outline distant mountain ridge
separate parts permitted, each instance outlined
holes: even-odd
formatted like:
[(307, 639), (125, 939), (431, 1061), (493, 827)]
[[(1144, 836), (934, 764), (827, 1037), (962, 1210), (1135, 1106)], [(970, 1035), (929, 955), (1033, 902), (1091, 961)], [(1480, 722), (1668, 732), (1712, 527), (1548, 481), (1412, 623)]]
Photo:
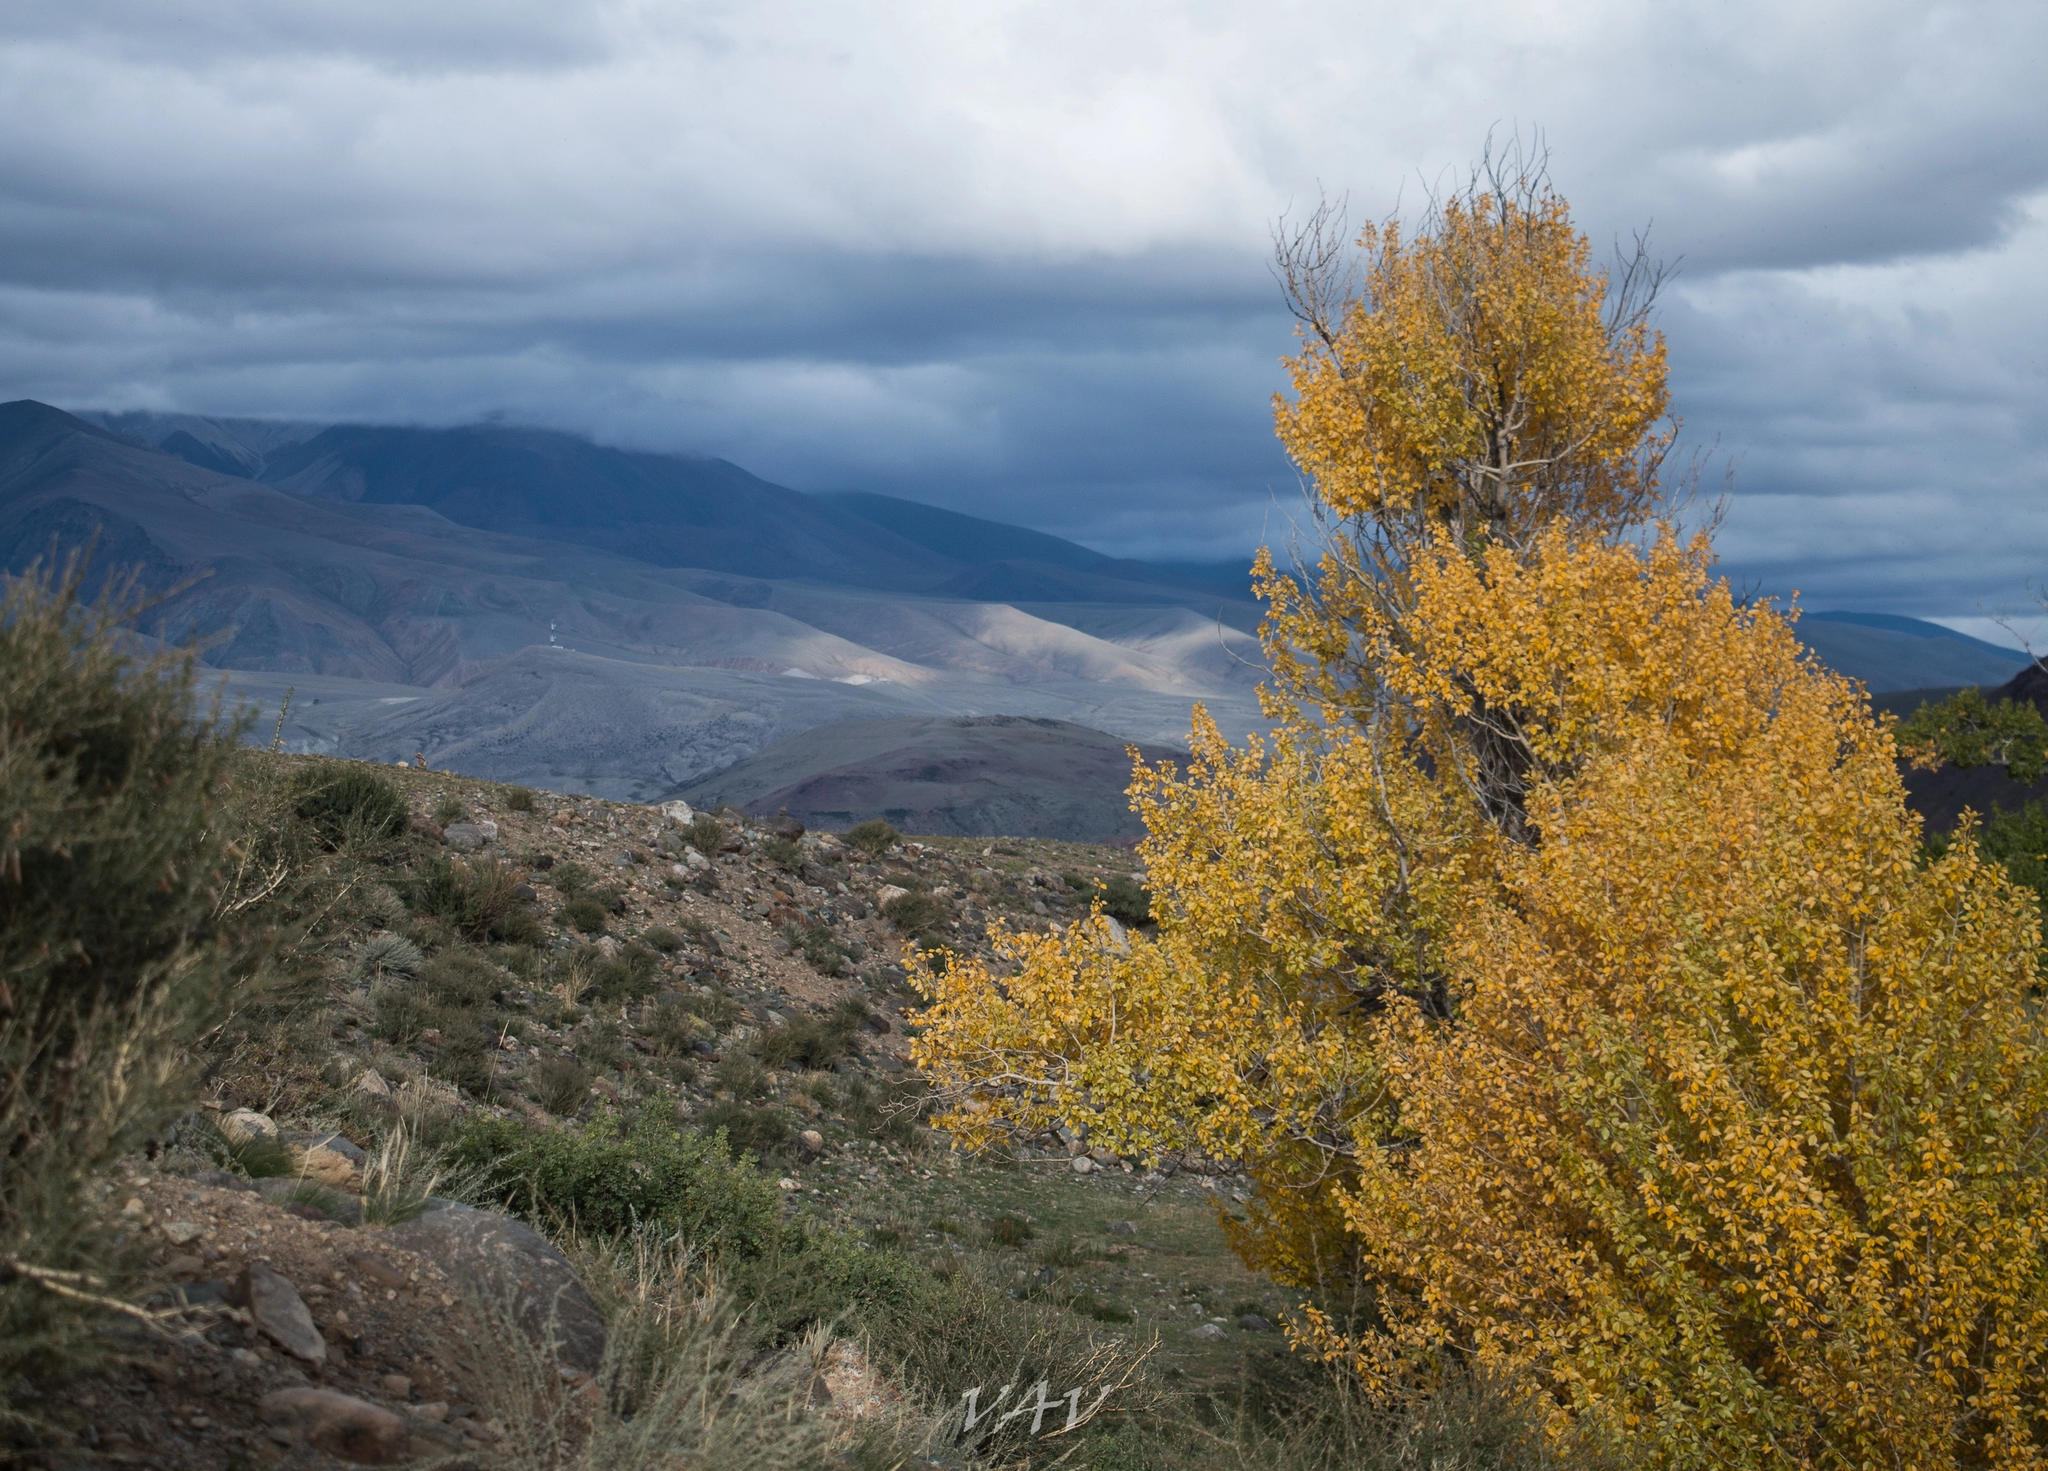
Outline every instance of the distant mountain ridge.
[[(1263, 666), (1248, 576), (1225, 567), (1164, 567), (1107, 556), (1044, 533), (877, 494), (806, 495), (721, 460), (613, 450), (570, 435), (490, 424), (442, 431), (129, 413), (77, 416), (28, 400), (0, 405), (0, 565), (15, 571), (49, 552), (96, 543), (100, 567), (134, 567), (160, 599), (144, 632), (205, 642), (204, 658), (260, 709), (265, 732), (282, 713), (288, 747), (386, 760), (412, 756), (494, 779), (642, 801), (679, 788), (844, 815), (866, 801), (954, 831), (997, 820), (1124, 836), (1122, 746), (1180, 747), (1199, 700), (1233, 740), (1264, 727), (1254, 694)], [(1822, 660), (1882, 691), (2007, 680), (2024, 657), (1920, 620), (1826, 611), (1802, 619), (1798, 632)]]
[(100, 412), (82, 416), (98, 426), (209, 470), (259, 481), (297, 494), (358, 504), (424, 506), (461, 525), (514, 535), (579, 543), (656, 565), (989, 601), (1180, 603), (1192, 596), (1248, 605), (1248, 581), (1106, 556), (1055, 536), (885, 495), (866, 493), (811, 495), (774, 484), (720, 458), (616, 449), (561, 431), (486, 424), (441, 428), (209, 419), (196, 416)]

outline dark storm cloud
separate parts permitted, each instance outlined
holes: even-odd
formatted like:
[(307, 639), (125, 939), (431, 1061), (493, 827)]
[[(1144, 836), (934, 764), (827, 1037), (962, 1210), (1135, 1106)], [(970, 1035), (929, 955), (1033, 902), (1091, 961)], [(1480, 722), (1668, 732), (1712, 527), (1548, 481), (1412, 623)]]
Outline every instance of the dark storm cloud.
[(1329, 188), (1351, 190), (1355, 216), (1409, 209), (1520, 119), (1543, 124), (1561, 184), (1599, 240), (1654, 224), (1654, 246), (1686, 262), (1665, 317), (1688, 435), (1738, 462), (1738, 495), (1722, 541), (1731, 569), (1822, 603), (1961, 615), (2022, 590), (2042, 551), (2042, 250), (2048, 104), (2032, 73), (2048, 36), (2037, 6), (1912, 4), (1339, 6), (802, 4), (419, 3), (78, 0), (0, 21), (0, 390), (67, 404), (447, 423), (495, 412), (639, 446), (713, 451), (801, 488), (888, 490), (1043, 527), (1113, 550), (1185, 558), (1230, 555), (1284, 529), (1298, 493), (1269, 428), (1290, 331), (1265, 264), (1268, 222)]

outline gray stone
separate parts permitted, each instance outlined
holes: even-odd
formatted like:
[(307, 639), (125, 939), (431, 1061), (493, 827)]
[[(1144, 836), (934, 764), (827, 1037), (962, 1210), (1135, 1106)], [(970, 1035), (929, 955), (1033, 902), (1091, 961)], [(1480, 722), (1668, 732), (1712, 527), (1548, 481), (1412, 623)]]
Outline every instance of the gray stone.
[(606, 1336), (604, 1317), (566, 1258), (539, 1234), (509, 1217), (453, 1203), (429, 1201), (431, 1208), (414, 1220), (383, 1229), (383, 1240), (435, 1262), (490, 1313), (503, 1314), (521, 1329), (538, 1350), (564, 1368), (595, 1375), (603, 1358)]
[(799, 1134), (798, 1139), (801, 1153), (808, 1159), (814, 1159), (821, 1155), (825, 1146), (825, 1139), (820, 1131), (813, 1129), (806, 1129)]
[(1085, 1154), (1072, 1158), (1071, 1167), (1076, 1174), (1085, 1175), (1092, 1173), (1096, 1167), (1092, 1159)]
[(1135, 1236), (1137, 1232), (1137, 1224), (1131, 1220), (1120, 1220), (1109, 1223), (1107, 1227), (1107, 1234), (1125, 1236)]
[(249, 1263), (235, 1287), (237, 1304), (246, 1308), (255, 1327), (292, 1355), (307, 1362), (318, 1363), (326, 1359), (326, 1343), (293, 1283), (262, 1262)]
[(1224, 1328), (1214, 1323), (1203, 1323), (1191, 1330), (1190, 1336), (1205, 1342), (1222, 1342), (1228, 1337)]
[(497, 835), (496, 824), (487, 822), (458, 822), (449, 825), (443, 832), (443, 838), (448, 846), (469, 851), (477, 850), (494, 842)]
[(1269, 1320), (1257, 1313), (1246, 1313), (1237, 1318), (1237, 1325), (1241, 1330), (1249, 1332), (1267, 1332), (1272, 1330), (1273, 1326)]
[(410, 1435), (407, 1424), (399, 1415), (348, 1395), (308, 1386), (276, 1390), (264, 1396), (260, 1404), (265, 1421), (289, 1443), (300, 1442), (357, 1464), (391, 1464), (407, 1459)]

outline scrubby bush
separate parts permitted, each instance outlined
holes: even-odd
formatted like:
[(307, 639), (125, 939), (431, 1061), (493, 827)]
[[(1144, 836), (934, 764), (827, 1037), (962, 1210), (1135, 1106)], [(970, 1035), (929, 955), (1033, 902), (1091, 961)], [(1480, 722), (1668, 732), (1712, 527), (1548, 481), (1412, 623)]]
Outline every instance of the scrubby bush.
[(535, 808), (535, 793), (530, 789), (523, 787), (511, 787), (505, 795), (505, 804), (508, 810), (516, 812), (532, 812)]
[(415, 912), (443, 920), (469, 940), (514, 939), (519, 933), (530, 933), (530, 927), (518, 922), (526, 917), (517, 895), (518, 876), (493, 856), (467, 862), (436, 856), (412, 879), (406, 899)]
[(900, 834), (889, 822), (879, 819), (873, 819), (856, 825), (844, 835), (848, 843), (872, 859), (878, 859), (900, 840)]
[(322, 762), (299, 773), (292, 782), (294, 814), (317, 830), (329, 847), (338, 848), (351, 841), (376, 840), (401, 836), (410, 825), (405, 800), (389, 780), (358, 763)]
[(458, 821), (466, 815), (466, 808), (459, 799), (451, 795), (445, 795), (438, 800), (433, 809), (433, 814), (436, 820), (445, 825)]
[(613, 959), (600, 966), (593, 976), (592, 989), (598, 1000), (613, 1003), (641, 998), (652, 992), (659, 969), (658, 953), (642, 944), (630, 943)]
[(350, 962), (350, 976), (359, 982), (372, 982), (390, 977), (413, 977), (425, 962), (419, 946), (402, 936), (383, 931), (368, 938), (358, 946)]
[(723, 1132), (731, 1149), (742, 1155), (763, 1157), (786, 1145), (794, 1134), (788, 1116), (778, 1109), (751, 1106), (735, 1099), (719, 1101), (710, 1106), (698, 1121), (699, 1128), (706, 1134)]
[(782, 870), (793, 873), (801, 870), (804, 860), (802, 847), (797, 841), (780, 835), (771, 835), (763, 840), (761, 846), (762, 856)]
[(584, 934), (601, 934), (607, 929), (609, 913), (605, 906), (596, 900), (588, 897), (576, 897), (565, 902), (557, 912), (558, 918), (566, 924)]
[(714, 1079), (718, 1087), (731, 1093), (735, 1098), (748, 1099), (756, 1097), (767, 1090), (766, 1073), (759, 1058), (745, 1047), (732, 1047), (725, 1052), (714, 1069)]
[(538, 1059), (531, 1069), (530, 1078), (534, 1100), (551, 1114), (574, 1117), (588, 1098), (592, 1081), (591, 1073), (578, 1060), (568, 1057), (552, 1056)]
[(654, 926), (643, 932), (641, 939), (643, 943), (654, 950), (663, 954), (671, 954), (680, 949), (683, 943), (682, 938), (676, 931), (664, 926)]
[(685, 1132), (647, 1112), (629, 1126), (607, 1111), (584, 1126), (536, 1129), (512, 1120), (472, 1116), (449, 1151), (453, 1165), (489, 1172), (490, 1181), (483, 1192), (513, 1211), (544, 1224), (572, 1223), (597, 1236), (626, 1232), (644, 1221), (678, 1233), (712, 1257), (759, 1257), (772, 1246), (781, 1221), (775, 1185), (735, 1162), (721, 1138)]
[(724, 831), (717, 819), (699, 813), (685, 831), (686, 842), (706, 857), (715, 857), (724, 844)]
[(467, 1010), (486, 1006), (493, 1002), (505, 979), (496, 967), (478, 951), (465, 947), (452, 947), (438, 953), (418, 970), (417, 986), (423, 996), (434, 1004)]
[(893, 898), (883, 906), (883, 914), (898, 930), (919, 940), (920, 944), (933, 945), (943, 942), (942, 927), (951, 919), (951, 908), (945, 902), (926, 892), (913, 891)]
[(1090, 900), (1100, 902), (1105, 913), (1128, 927), (1142, 926), (1151, 922), (1151, 894), (1135, 880), (1125, 875), (1116, 875), (1102, 881), (1075, 880), (1076, 876), (1070, 876), (1069, 882)]
[(758, 1041), (760, 1059), (772, 1066), (823, 1070), (853, 1050), (853, 1039), (869, 1015), (867, 1007), (857, 998), (848, 997), (823, 1017), (794, 1017), (782, 1026), (766, 1031)]
[[(190, 658), (138, 659), (122, 652), (120, 588), (91, 607), (80, 604), (77, 580), (33, 572), (8, 583), (0, 613), (0, 771), (7, 825), (0, 837), (0, 1161), (0, 1260), (40, 1271), (91, 1269), (101, 1240), (80, 1203), (82, 1182), (159, 1124), (187, 1095), (195, 1037), (226, 1015), (236, 988), (234, 937), (222, 928), (223, 901), (237, 901), (221, 787), (232, 765), (234, 744), (198, 709)], [(0, 1377), (27, 1362), (49, 1365), (73, 1321), (59, 1300), (15, 1268), (0, 1273)]]

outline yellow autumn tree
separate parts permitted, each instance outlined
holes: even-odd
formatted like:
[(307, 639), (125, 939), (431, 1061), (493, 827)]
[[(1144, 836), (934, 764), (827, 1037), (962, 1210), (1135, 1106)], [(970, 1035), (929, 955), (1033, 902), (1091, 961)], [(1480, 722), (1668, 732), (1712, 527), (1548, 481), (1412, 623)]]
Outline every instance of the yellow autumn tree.
[(1417, 232), (1367, 230), (1360, 288), (1339, 298), (1316, 236), (1287, 257), (1306, 331), (1278, 426), (1324, 513), (1327, 551), (1309, 583), (1261, 567), (1273, 736), (1233, 747), (1198, 712), (1189, 769), (1138, 772), (1157, 935), (1118, 936), (1102, 921), (1002, 938), (999, 963), (930, 971), (919, 1062), (954, 1101), (947, 1122), (967, 1145), (1062, 1122), (1129, 1154), (1198, 1147), (1246, 1163), (1257, 1198), (1229, 1228), (1246, 1262), (1314, 1292), (1299, 1341), (1383, 1377), (1427, 1372), (1464, 1354), (1537, 1384), (1557, 1417), (1616, 1435), (1664, 1466), (2040, 1465), (2048, 1365), (2048, 1056), (2030, 1006), (2039, 926), (2033, 904), (1965, 839), (1924, 865), (1891, 742), (1858, 688), (1804, 659), (1784, 617), (1733, 600), (1705, 545), (1647, 525), (1668, 440), (1662, 346), (1644, 322), (1647, 276), (1596, 272), (1563, 203), (1538, 180), (1494, 178), (1445, 204)]

